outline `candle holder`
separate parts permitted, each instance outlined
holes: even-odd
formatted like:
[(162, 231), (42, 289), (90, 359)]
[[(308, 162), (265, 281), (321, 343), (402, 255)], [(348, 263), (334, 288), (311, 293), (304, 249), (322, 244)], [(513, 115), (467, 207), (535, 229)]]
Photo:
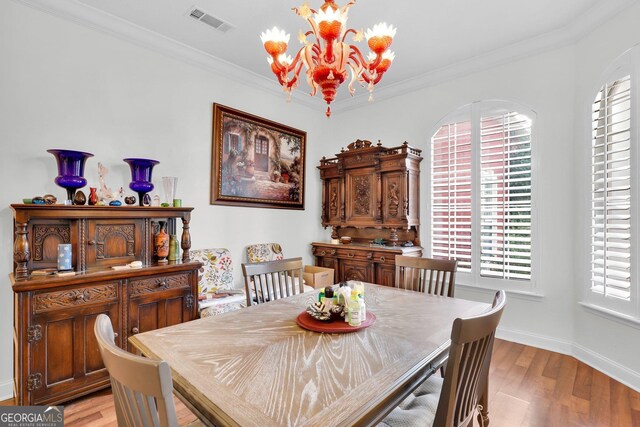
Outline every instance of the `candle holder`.
[(154, 166), (160, 163), (159, 161), (149, 159), (137, 158), (127, 158), (123, 160), (131, 167), (132, 180), (129, 186), (130, 189), (138, 193), (139, 206), (143, 206), (143, 199), (146, 194), (154, 189), (154, 186), (152, 182), (152, 171)]
[(83, 187), (87, 184), (87, 180), (83, 176), (86, 159), (93, 156), (93, 154), (84, 152), (62, 149), (50, 149), (46, 151), (55, 156), (58, 168), (58, 175), (54, 180), (55, 183), (67, 191), (67, 199), (73, 201), (76, 190)]

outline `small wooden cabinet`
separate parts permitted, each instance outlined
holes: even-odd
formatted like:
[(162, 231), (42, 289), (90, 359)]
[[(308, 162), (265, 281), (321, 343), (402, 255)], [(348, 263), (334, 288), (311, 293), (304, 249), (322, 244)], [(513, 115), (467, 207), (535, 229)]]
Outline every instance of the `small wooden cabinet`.
[[(116, 344), (128, 350), (128, 337), (137, 333), (191, 320), (196, 317), (197, 276), (201, 263), (189, 261), (190, 238), (189, 225), (191, 208), (59, 206), (13, 205), (15, 227), (14, 272), (10, 277), (14, 295), (14, 393), (17, 405), (44, 405), (61, 403), (109, 385), (109, 376), (103, 365), (93, 330), (96, 317), (101, 313), (110, 316), (116, 335)], [(156, 264), (153, 258), (153, 234), (159, 220), (168, 221), (175, 232), (177, 218), (182, 220), (182, 261)], [(33, 270), (56, 266), (57, 247), (58, 243), (72, 243), (75, 276), (31, 276)], [(111, 266), (125, 264), (135, 260), (144, 262), (142, 269), (113, 270)]]
[[(344, 236), (351, 236), (352, 244), (345, 245), (324, 243), (312, 243), (312, 249), (317, 265), (335, 269), (335, 281), (360, 280), (389, 286), (393, 286), (395, 278), (395, 255), (422, 256), (419, 233), (420, 218), (419, 189), (421, 151), (410, 146), (406, 142), (400, 146), (388, 148), (379, 143), (374, 145), (369, 141), (357, 140), (332, 158), (322, 158), (318, 167), (322, 181), (322, 226), (332, 228), (332, 239), (337, 240)], [(374, 239), (384, 239), (384, 245), (372, 245)], [(409, 242), (414, 246), (402, 247)]]
[(394, 286), (395, 276), (395, 256), (399, 255), (420, 257), (422, 253), (422, 247), (390, 247), (372, 246), (365, 244), (346, 244), (348, 245), (314, 242), (311, 247), (316, 260), (316, 265), (334, 269), (334, 282), (356, 280), (388, 286)]

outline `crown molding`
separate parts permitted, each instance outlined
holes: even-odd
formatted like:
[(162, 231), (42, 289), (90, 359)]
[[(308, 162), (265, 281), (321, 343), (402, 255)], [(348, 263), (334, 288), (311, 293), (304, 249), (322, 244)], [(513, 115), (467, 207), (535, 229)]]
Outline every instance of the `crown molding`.
[[(75, 0), (13, 0), (17, 3), (25, 5), (54, 16), (98, 31), (144, 48), (215, 73), (249, 87), (258, 89), (283, 98), (283, 103), (286, 96), (279, 84), (274, 80), (250, 71), (246, 69), (175, 40)], [(292, 100), (303, 105), (314, 108), (325, 104), (319, 98), (311, 97), (308, 93), (294, 90), (291, 95)]]
[[(55, 16), (93, 29), (156, 52), (215, 73), (244, 85), (275, 95), (284, 96), (282, 89), (274, 80), (258, 74), (192, 47), (75, 0), (14, 0), (15, 2), (26, 5)], [(397, 83), (375, 88), (374, 98), (379, 101), (410, 93), (414, 91), (458, 78), (547, 51), (570, 45), (587, 35), (592, 29), (604, 23), (635, 3), (637, 0), (601, 0), (565, 27), (448, 66), (426, 72), (420, 75)], [(367, 100), (368, 92), (363, 89), (354, 96), (337, 100), (332, 103), (332, 112), (337, 113), (363, 107), (369, 104)], [(325, 103), (318, 97), (311, 97), (305, 90), (292, 90), (292, 101), (313, 108), (325, 107)]]
[[(494, 67), (573, 44), (586, 36), (595, 28), (603, 24), (634, 4), (637, 0), (608, 0), (599, 2), (583, 13), (565, 27), (528, 39), (507, 46), (445, 67), (440, 68), (394, 84), (375, 88), (374, 97), (375, 101), (388, 99), (459, 78)], [(367, 104), (366, 98), (369, 94), (360, 92), (349, 98), (340, 100), (334, 104), (333, 111), (341, 112), (359, 108)]]

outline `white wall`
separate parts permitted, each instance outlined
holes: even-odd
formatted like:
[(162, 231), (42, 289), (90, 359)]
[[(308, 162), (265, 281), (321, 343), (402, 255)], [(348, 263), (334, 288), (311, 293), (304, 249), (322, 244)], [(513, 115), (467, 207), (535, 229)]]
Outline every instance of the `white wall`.
[[(0, 180), (0, 275), (4, 284), (0, 288), (0, 347), (6, 349), (0, 353), (0, 400), (12, 396), (12, 291), (7, 278), (12, 269), (12, 243), (13, 239), (11, 203), (21, 203), (22, 198), (51, 193), (64, 200), (66, 192), (52, 182), (57, 173), (54, 157), (45, 151), (50, 148), (65, 148), (89, 151), (96, 156), (87, 161), (86, 177), (92, 186), (97, 185), (97, 163), (101, 162), (110, 169), (106, 181), (111, 188), (127, 187), (130, 180), (129, 167), (121, 159), (128, 157), (150, 157), (162, 162), (153, 171), (157, 190), (162, 176), (179, 176), (178, 193), (184, 205), (194, 207), (191, 226), (192, 248), (228, 247), (235, 261), (236, 282), (239, 287), (245, 246), (251, 243), (277, 241), (281, 243), (287, 256), (303, 256), (308, 264), (312, 261), (309, 242), (329, 237), (320, 225), (319, 175), (315, 167), (326, 152), (321, 125), (326, 122), (323, 111), (286, 103), (283, 96), (273, 96), (92, 30), (12, 2), (2, 1), (0, 7)], [(209, 205), (211, 157), (212, 102), (216, 102), (307, 131), (306, 194), (304, 211), (226, 207)]]
[[(537, 232), (534, 236), (539, 263), (535, 273), (537, 291), (545, 295), (540, 298), (509, 293), (506, 310), (498, 333), (500, 337), (573, 355), (638, 390), (640, 385), (640, 326), (589, 311), (578, 304), (587, 285), (589, 267), (581, 256), (589, 243), (584, 234), (588, 229), (589, 175), (585, 175), (584, 152), (590, 150), (589, 106), (596, 94), (588, 92), (596, 85), (610, 62), (627, 49), (640, 42), (640, 5), (635, 5), (573, 45), (537, 55), (398, 97), (371, 104), (336, 116), (337, 130), (329, 140), (345, 142), (360, 138), (375, 140), (379, 138), (387, 145), (394, 145), (406, 140), (419, 148), (426, 149), (439, 121), (446, 115), (461, 106), (477, 100), (504, 99), (524, 104), (537, 113), (536, 133), (533, 148), (538, 163), (534, 165), (537, 201), (535, 207), (538, 223)], [(427, 163), (423, 162), (423, 185), (421, 189), (422, 244), (428, 246)], [(456, 293), (459, 297), (489, 301), (494, 292), (465, 289)], [(634, 284), (639, 285), (637, 275)]]

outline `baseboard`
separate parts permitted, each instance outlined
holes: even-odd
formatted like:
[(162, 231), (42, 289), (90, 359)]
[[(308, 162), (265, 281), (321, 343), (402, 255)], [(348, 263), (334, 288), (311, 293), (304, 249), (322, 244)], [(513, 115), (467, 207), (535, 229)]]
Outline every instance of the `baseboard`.
[(635, 390), (640, 392), (640, 373), (639, 373), (620, 364), (591, 350), (576, 344), (574, 344), (574, 351), (573, 355), (579, 360), (600, 371), (623, 384)]
[(501, 328), (499, 327), (495, 334), (497, 338), (564, 354), (572, 356), (584, 363), (629, 387), (640, 392), (640, 373), (626, 367), (610, 359), (580, 345), (563, 340), (553, 338), (524, 331)]
[(571, 342), (520, 330), (515, 330), (499, 327), (496, 332), (496, 337), (502, 339), (543, 349), (573, 356), (573, 345)]
[(5, 381), (0, 382), (0, 401), (2, 401), (13, 398), (13, 379)]

